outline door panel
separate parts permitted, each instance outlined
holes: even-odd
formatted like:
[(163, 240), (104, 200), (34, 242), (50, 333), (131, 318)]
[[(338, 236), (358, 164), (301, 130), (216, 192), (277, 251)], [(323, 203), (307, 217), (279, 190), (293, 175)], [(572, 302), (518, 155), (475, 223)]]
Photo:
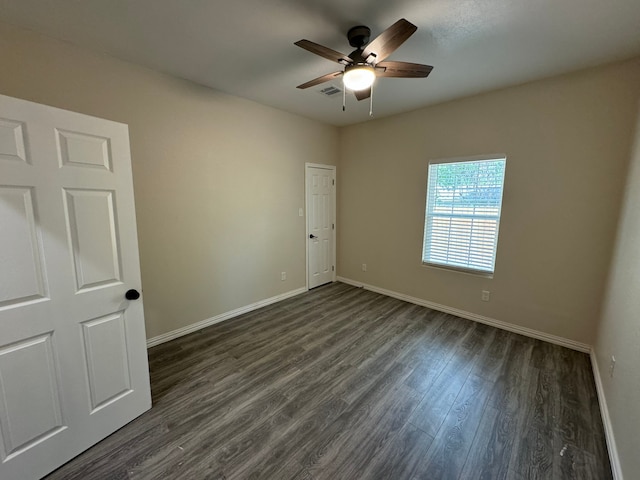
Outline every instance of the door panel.
[(0, 476), (3, 480), (40, 478), (150, 408), (150, 394), (142, 300), (131, 302), (123, 297), (128, 288), (141, 290), (128, 134), (126, 125), (53, 108), (0, 95), (0, 302)]
[(131, 381), (127, 348), (127, 336), (125, 326), (125, 315), (123, 311), (82, 323), (89, 386), (90, 386), (92, 412), (121, 397), (131, 392)]
[(65, 203), (68, 235), (74, 262), (77, 293), (90, 289), (113, 284), (121, 282), (120, 269), (121, 260), (118, 250), (118, 239), (113, 191), (65, 189)]
[[(54, 359), (52, 336), (51, 333), (6, 346), (0, 350), (0, 425), (2, 430), (3, 453), (7, 458), (27, 450), (45, 437), (49, 438), (63, 427), (60, 399), (61, 395)], [(28, 391), (28, 396), (22, 393)]]
[(27, 158), (25, 150), (25, 146), (22, 123), (6, 119), (0, 118), (0, 158), (8, 160), (13, 160), (27, 162)]
[(12, 234), (0, 237), (0, 287), (0, 308), (14, 306), (21, 303), (45, 297), (45, 287), (44, 270), (42, 260), (40, 237), (34, 213), (32, 188), (26, 187), (0, 186), (0, 225)]
[(58, 156), (61, 167), (67, 166), (76, 167), (95, 168), (112, 171), (112, 168), (109, 139), (104, 137), (89, 135), (77, 132), (73, 132), (56, 129), (57, 136)]

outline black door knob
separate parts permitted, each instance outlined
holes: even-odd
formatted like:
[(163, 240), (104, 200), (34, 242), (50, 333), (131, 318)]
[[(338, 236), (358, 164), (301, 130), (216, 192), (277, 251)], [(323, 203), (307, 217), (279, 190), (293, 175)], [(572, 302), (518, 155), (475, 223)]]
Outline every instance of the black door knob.
[(314, 239), (318, 237), (312, 234), (310, 234), (309, 237), (310, 239)]
[(128, 300), (136, 300), (140, 297), (140, 293), (137, 290), (133, 289), (129, 289), (125, 294), (125, 298)]

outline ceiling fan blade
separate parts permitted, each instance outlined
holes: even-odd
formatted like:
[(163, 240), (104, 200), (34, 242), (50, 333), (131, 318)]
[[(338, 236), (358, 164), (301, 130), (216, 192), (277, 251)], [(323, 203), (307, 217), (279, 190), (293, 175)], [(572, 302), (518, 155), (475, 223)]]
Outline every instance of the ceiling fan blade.
[(294, 43), (296, 45), (312, 53), (316, 54), (325, 58), (332, 61), (343, 64), (350, 64), (354, 62), (346, 55), (331, 49), (305, 39), (299, 41)]
[(375, 68), (376, 76), (381, 77), (412, 78), (423, 78), (428, 76), (433, 69), (432, 66), (407, 62), (389, 61), (384, 61), (377, 64)]
[(339, 77), (343, 75), (343, 71), (339, 71), (324, 75), (297, 86), (298, 89), (304, 89), (315, 86)]
[(371, 88), (370, 88), (362, 90), (354, 91), (353, 92), (356, 97), (358, 101), (366, 99), (370, 97), (371, 95)]
[(366, 60), (370, 55), (374, 54), (376, 58), (370, 62), (375, 64), (385, 59), (411, 36), (417, 29), (417, 27), (404, 19), (400, 19), (368, 44), (364, 49), (362, 55)]

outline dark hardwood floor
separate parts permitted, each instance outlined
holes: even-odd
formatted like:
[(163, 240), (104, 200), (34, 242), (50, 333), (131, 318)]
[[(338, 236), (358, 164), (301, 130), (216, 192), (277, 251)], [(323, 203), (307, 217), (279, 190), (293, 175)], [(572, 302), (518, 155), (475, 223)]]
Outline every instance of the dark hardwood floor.
[(150, 349), (150, 366), (154, 408), (46, 478), (50, 479), (352, 479), (516, 479), (612, 479), (589, 357), (584, 354), (342, 284), (335, 283)]

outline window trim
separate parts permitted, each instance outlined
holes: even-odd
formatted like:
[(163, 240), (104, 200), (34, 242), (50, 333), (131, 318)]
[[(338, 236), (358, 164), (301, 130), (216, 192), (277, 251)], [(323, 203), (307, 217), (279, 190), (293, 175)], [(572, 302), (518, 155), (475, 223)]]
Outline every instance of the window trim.
[[(421, 266), (432, 269), (449, 271), (493, 279), (496, 268), (500, 225), (502, 218), (502, 205), (505, 191), (506, 165), (507, 155), (504, 153), (495, 153), (489, 154), (433, 159), (428, 162), (426, 170), (426, 182), (425, 197), (423, 215), (423, 232), (421, 248)], [(496, 240), (494, 256), (494, 267), (492, 271), (461, 267), (459, 266), (428, 262), (424, 261), (424, 248), (426, 241), (426, 229), (428, 206), (427, 204), (429, 195), (429, 169), (431, 165), (450, 163), (456, 163), (486, 161), (492, 160), (505, 160), (505, 173), (503, 179), (500, 206), (500, 214), (498, 218), (496, 233)]]

